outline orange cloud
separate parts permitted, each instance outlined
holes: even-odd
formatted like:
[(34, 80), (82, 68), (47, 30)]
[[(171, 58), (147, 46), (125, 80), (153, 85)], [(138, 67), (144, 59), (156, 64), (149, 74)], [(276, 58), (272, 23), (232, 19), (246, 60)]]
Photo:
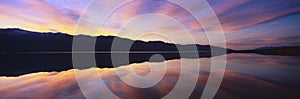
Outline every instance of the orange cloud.
[[(2, 22), (1, 21), (0, 27), (5, 28), (10, 28), (14, 27), (37, 31), (46, 32), (52, 31), (72, 33), (76, 24), (76, 20), (71, 19), (70, 16), (67, 15), (63, 13), (59, 10), (45, 2), (38, 0), (24, 0), (25, 4), (22, 6), (17, 6), (1, 4), (0, 9), (1, 16), (0, 14), (1, 19), (3, 19), (6, 21)], [(15, 22), (16, 23), (11, 23), (11, 22)]]

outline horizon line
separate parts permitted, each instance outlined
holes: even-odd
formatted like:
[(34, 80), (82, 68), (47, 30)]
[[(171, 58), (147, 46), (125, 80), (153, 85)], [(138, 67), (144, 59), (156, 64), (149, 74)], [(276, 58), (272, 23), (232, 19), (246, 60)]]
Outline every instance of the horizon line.
[(54, 51), (46, 51), (44, 52), (0, 52), (2, 54), (93, 54), (91, 53), (100, 54), (111, 54), (109, 53), (114, 54), (114, 53), (117, 54), (127, 54), (125, 53), (134, 54), (146, 54), (163, 53), (189, 53), (208, 52), (212, 52), (210, 51), (56, 51), (58, 52)]

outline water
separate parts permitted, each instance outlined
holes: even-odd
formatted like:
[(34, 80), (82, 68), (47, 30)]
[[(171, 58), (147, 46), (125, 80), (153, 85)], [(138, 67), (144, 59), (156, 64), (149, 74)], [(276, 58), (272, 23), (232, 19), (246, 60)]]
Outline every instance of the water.
[[(83, 94), (80, 90), (76, 80), (76, 78), (81, 81), (87, 92), (84, 94), (95, 94), (100, 97), (103, 96), (103, 92), (104, 86), (99, 87), (99, 77), (101, 77), (107, 87), (112, 92), (116, 95), (122, 98), (140, 98), (147, 99), (160, 98), (168, 94), (173, 89), (177, 82), (180, 73), (188, 75), (187, 80), (198, 79), (195, 87), (189, 98), (200, 98), (201, 95), (209, 75), (211, 58), (206, 58), (200, 58), (196, 59), (190, 58), (173, 59), (162, 62), (150, 62), (134, 63), (127, 65), (123, 65), (116, 68), (92, 68), (80, 70), (76, 69), (58, 72), (43, 72), (27, 74), (15, 77), (0, 77), (0, 98), (42, 97), (45, 98), (84, 98)], [(228, 60), (226, 61), (227, 65), (223, 81), (215, 97), (216, 98), (295, 98), (300, 96), (300, 78), (299, 71), (300, 57), (278, 56), (250, 54), (227, 54)], [(149, 88), (136, 88), (125, 82), (123, 80), (145, 84), (150, 82), (159, 78), (158, 74), (162, 69), (163, 65), (167, 66), (165, 76), (156, 84)], [(200, 61), (200, 73), (196, 72), (194, 64), (185, 64), (184, 69), (187, 71), (180, 72), (182, 61)], [(154, 72), (155, 75), (150, 77), (149, 80), (142, 80), (134, 78), (135, 75), (143, 76), (147, 76), (150, 72)], [(193, 86), (185, 82), (184, 86), (188, 87)], [(156, 66), (151, 71), (150, 66)], [(120, 71), (118, 77), (116, 71)], [(212, 58), (221, 57), (222, 56), (216, 56)], [(75, 77), (74, 73), (78, 74)], [(99, 76), (95, 75), (96, 72)]]

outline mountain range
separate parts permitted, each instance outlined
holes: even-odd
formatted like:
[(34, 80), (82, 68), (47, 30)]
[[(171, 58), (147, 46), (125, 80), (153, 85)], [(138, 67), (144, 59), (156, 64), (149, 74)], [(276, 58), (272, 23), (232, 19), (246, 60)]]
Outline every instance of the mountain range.
[(253, 53), (265, 55), (274, 55), (289, 56), (295, 56), (299, 57), (300, 55), (300, 46), (280, 46), (276, 47), (263, 47), (250, 50), (233, 50), (230, 52), (235, 53)]
[[(0, 29), (0, 76), (16, 76), (36, 72), (43, 72), (62, 71), (72, 69), (74, 69), (73, 65), (72, 54), (74, 55), (72, 48), (73, 48), (73, 38), (89, 41), (95, 40), (94, 49), (85, 48), (88, 44), (83, 43), (75, 49), (76, 55), (95, 54), (96, 66), (92, 65), (84, 66), (76, 69), (85, 69), (94, 67), (103, 68), (112, 68), (125, 65), (150, 61), (154, 62), (158, 62), (175, 59), (186, 58), (204, 58), (231, 53), (252, 53), (268, 55), (300, 56), (299, 52), (300, 48), (299, 46), (270, 47), (266, 47), (249, 50), (235, 50), (222, 48), (208, 45), (190, 44), (185, 45), (179, 44), (166, 43), (161, 41), (149, 41), (147, 42), (139, 40), (131, 40), (126, 38), (122, 38), (114, 36), (98, 36), (94, 37), (85, 35), (71, 35), (63, 33), (53, 33), (49, 32), (45, 33), (35, 32), (14, 28), (8, 29)], [(149, 60), (154, 54), (161, 54), (165, 59)], [(226, 52), (214, 53), (213, 56), (211, 52), (211, 47), (218, 51), (219, 50), (228, 51)], [(117, 61), (112, 61), (112, 55), (117, 55)], [(125, 57), (130, 57), (126, 61)]]
[[(63, 33), (44, 33), (34, 32), (13, 28), (15, 29), (0, 29), (0, 52), (72, 52), (72, 43), (74, 37), (81, 39), (96, 39), (95, 47), (94, 51), (127, 51), (129, 47), (131, 51), (178, 51), (178, 47), (182, 51), (210, 51), (212, 46), (206, 45), (192, 44), (184, 45), (167, 43), (160, 41), (150, 41), (148, 42), (137, 40), (136, 41), (124, 38), (113, 36), (99, 36), (95, 37), (84, 35), (78, 35), (74, 36)], [(89, 49), (79, 48), (78, 51), (89, 51)], [(224, 49), (219, 47), (214, 47), (217, 49)], [(112, 48), (113, 43), (116, 47)], [(126, 46), (130, 44), (131, 46)]]
[[(133, 63), (138, 63), (150, 61), (153, 62), (161, 62), (167, 60), (177, 59), (184, 58), (206, 58), (218, 55), (226, 54), (226, 52), (220, 53), (211, 54), (211, 48), (213, 47), (217, 50), (224, 50), (224, 48), (216, 47), (208, 45), (190, 44), (186, 45), (166, 43), (161, 41), (151, 41), (147, 42), (138, 40), (132, 40), (124, 38), (113, 36), (99, 36), (95, 37), (84, 35), (70, 35), (63, 33), (43, 33), (28, 31), (20, 29), (0, 29), (0, 76), (17, 76), (19, 75), (37, 72), (42, 72), (63, 71), (71, 69), (86, 69), (94, 67), (103, 68), (112, 68), (127, 65)], [(96, 40), (95, 49), (89, 49), (85, 48), (87, 44), (82, 44), (75, 50), (77, 55), (89, 55), (94, 51), (95, 56), (96, 66), (92, 64), (80, 67), (74, 68), (73, 65), (72, 55), (75, 55), (72, 51), (74, 38), (79, 39), (88, 40)], [(153, 55), (156, 54), (162, 55), (164, 59), (158, 59), (150, 60)], [(112, 55), (117, 55), (117, 60), (112, 61)], [(233, 50), (227, 49), (228, 53)]]

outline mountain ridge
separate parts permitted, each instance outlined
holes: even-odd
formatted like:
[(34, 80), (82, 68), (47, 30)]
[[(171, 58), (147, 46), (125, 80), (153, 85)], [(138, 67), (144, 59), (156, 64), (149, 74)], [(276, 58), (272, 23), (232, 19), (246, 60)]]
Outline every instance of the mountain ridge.
[(288, 56), (295, 56), (299, 57), (300, 55), (299, 49), (300, 51), (300, 46), (280, 46), (278, 47), (263, 47), (250, 50), (233, 50), (232, 53), (252, 53), (264, 55), (273, 55)]
[[(212, 54), (210, 50), (215, 46), (203, 45), (184, 45), (167, 43), (160, 41), (152, 41), (148, 42), (140, 41), (134, 41), (129, 39), (116, 37), (112, 36), (102, 36), (94, 37), (82, 35), (74, 36), (66, 34), (58, 33), (43, 33), (27, 31), (19, 29), (0, 29), (0, 66), (0, 76), (17, 76), (19, 75), (37, 72), (42, 72), (63, 71), (71, 69), (86, 69), (95, 67), (102, 68), (113, 68), (126, 65), (133, 63), (140, 63), (149, 61), (153, 55), (158, 54), (164, 57), (164, 59), (152, 60), (150, 62), (161, 62), (167, 60), (177, 59), (184, 58), (208, 58), (214, 56), (226, 54), (226, 52), (224, 52), (224, 48), (214, 47), (218, 49), (222, 50), (222, 53), (216, 53)], [(96, 39), (95, 49), (91, 49), (85, 48), (87, 44), (79, 44), (77, 51), (98, 51), (109, 52), (107, 53), (94, 53), (95, 59), (96, 64), (88, 64), (81, 67), (73, 67), (73, 55), (90, 55), (90, 53), (73, 53), (73, 37), (78, 37), (86, 40), (90, 40), (91, 38)], [(144, 51), (147, 53), (127, 53), (125, 51)], [(116, 53), (112, 53), (112, 51), (124, 51), (125, 53)], [(153, 53), (149, 53), (146, 51), (154, 51)], [(17, 53), (19, 52), (30, 52), (28, 53)], [(60, 52), (71, 52), (69, 53), (58, 53)], [(113, 59), (117, 57), (117, 60)], [(186, 51), (188, 52), (181, 52)]]
[[(179, 51), (177, 47), (179, 47), (184, 51), (210, 51), (211, 47), (215, 46), (206, 45), (194, 44), (176, 44), (168, 43), (161, 41), (152, 41), (132, 40), (127, 38), (123, 38), (115, 36), (99, 36), (77, 35), (71, 35), (59, 32), (55, 33), (51, 32), (43, 32), (43, 33), (24, 30), (16, 28), (11, 28), (9, 29), (0, 29), (0, 46), (5, 46), (0, 49), (1, 52), (29, 52), (58, 51), (72, 51), (73, 38), (75, 37), (84, 38), (92, 38), (96, 39), (95, 50), (96, 51), (112, 51), (112, 44), (115, 44), (119, 46), (125, 45), (132, 44), (130, 51)], [(193, 50), (193, 46), (197, 48), (197, 50)], [(122, 49), (115, 49), (124, 51), (126, 48), (124, 49), (120, 48)], [(215, 47), (215, 48), (220, 49), (224, 49), (219, 47)]]

